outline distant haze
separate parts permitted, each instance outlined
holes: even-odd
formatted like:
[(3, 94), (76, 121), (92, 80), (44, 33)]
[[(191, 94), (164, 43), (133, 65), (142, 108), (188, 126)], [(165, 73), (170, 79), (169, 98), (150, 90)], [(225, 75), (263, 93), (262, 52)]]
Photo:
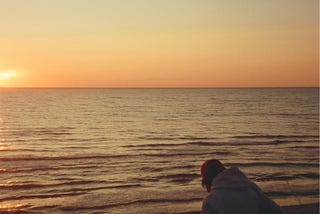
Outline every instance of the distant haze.
[(30, 0), (26, 1), (12, 0), (0, 0), (0, 87), (256, 87), (319, 86), (319, 2), (315, 0), (271, 0), (267, 1), (247, 0), (243, 1), (203, 0), (56, 0)]

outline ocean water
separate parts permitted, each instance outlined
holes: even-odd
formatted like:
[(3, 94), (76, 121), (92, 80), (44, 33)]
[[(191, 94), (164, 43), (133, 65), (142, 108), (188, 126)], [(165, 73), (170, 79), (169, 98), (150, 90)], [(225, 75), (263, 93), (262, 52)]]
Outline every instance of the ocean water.
[(199, 168), (203, 161), (210, 158), (220, 159), (227, 167), (238, 166), (271, 197), (281, 205), (310, 203), (318, 200), (319, 192), (319, 88), (253, 88), (251, 89), (0, 89), (0, 213), (149, 213), (183, 213), (201, 210), (201, 201), (207, 194), (200, 184)]

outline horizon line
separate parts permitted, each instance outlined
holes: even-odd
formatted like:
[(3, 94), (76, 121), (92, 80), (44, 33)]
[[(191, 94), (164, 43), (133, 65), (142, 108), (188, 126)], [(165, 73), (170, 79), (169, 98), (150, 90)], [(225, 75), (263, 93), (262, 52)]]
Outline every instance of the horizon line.
[(62, 86), (56, 87), (52, 87), (48, 86), (50, 87), (0, 87), (0, 89), (250, 89), (267, 88), (271, 88), (269, 89), (276, 88), (320, 88), (320, 86), (243, 86), (233, 87), (235, 86), (227, 87), (178, 87), (66, 87)]

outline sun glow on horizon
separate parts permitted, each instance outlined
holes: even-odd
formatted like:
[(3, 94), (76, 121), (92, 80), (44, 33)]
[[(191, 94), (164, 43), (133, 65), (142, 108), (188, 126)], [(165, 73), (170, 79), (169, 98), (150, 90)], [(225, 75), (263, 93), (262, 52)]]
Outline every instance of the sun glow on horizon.
[(7, 71), (0, 72), (0, 80), (4, 80), (11, 79), (15, 77), (17, 72), (13, 70), (5, 70)]
[(319, 4), (317, 0), (304, 1), (298, 0), (262, 1), (248, 0), (245, 5), (241, 0), (229, 1), (187, 0), (183, 1), (117, 0), (102, 1), (98, 0), (86, 1), (73, 0), (65, 1), (32, 1), (2, 0), (0, 10), (1, 17), (0, 62), (0, 87), (94, 87), (129, 88), (232, 87), (319, 87), (319, 33), (318, 8)]
[(14, 80), (15, 79), (18, 77), (18, 72), (15, 70), (3, 70), (5, 71), (0, 71), (0, 87), (10, 87), (14, 86), (15, 83)]

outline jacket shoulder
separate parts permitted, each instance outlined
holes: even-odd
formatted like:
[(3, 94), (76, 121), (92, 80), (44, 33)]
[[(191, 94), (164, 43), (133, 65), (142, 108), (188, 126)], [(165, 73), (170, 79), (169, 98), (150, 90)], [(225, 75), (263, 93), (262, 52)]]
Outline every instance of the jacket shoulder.
[(252, 188), (258, 196), (259, 197), (262, 208), (262, 209), (264, 212), (265, 213), (282, 214), (284, 214), (285, 213), (283, 209), (270, 198), (265, 194), (263, 192), (260, 188), (260, 187), (255, 184), (256, 183), (251, 182), (251, 186)]

